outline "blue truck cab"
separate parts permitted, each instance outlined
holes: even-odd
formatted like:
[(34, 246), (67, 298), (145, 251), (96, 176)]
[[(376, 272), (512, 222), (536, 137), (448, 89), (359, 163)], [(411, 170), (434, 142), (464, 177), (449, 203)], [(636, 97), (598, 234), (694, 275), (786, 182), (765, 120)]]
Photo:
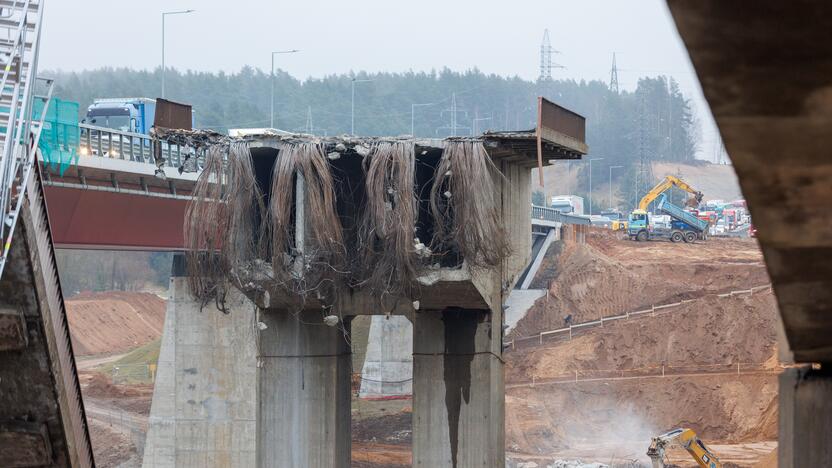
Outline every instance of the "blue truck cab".
[(645, 241), (649, 239), (652, 228), (650, 221), (648, 212), (644, 210), (636, 209), (629, 215), (627, 228), (628, 234), (633, 240)]
[(148, 134), (153, 124), (155, 116), (156, 100), (148, 98), (108, 98), (94, 100), (93, 104), (89, 106), (85, 118), (82, 122), (90, 125), (112, 129), (117, 131)]

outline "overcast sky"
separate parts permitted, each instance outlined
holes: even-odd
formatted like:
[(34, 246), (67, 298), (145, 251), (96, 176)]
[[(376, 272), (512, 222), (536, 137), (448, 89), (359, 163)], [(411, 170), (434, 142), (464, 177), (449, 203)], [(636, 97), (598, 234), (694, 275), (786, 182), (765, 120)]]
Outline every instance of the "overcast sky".
[(300, 49), (301, 53), (278, 56), (278, 67), (301, 79), (351, 71), (395, 71), (440, 69), (444, 66), (458, 71), (476, 67), (485, 72), (534, 79), (539, 75), (539, 48), (544, 29), (548, 28), (553, 47), (561, 52), (554, 59), (567, 68), (554, 70), (555, 77), (609, 80), (612, 52), (617, 54), (620, 86), (633, 90), (639, 75), (672, 75), (693, 100), (704, 133), (699, 157), (711, 158), (714, 152), (715, 129), (688, 58), (663, 0), (410, 0), (304, 0), (294, 1), (236, 0), (56, 0), (46, 5), (40, 69), (80, 70), (108, 66), (150, 69), (161, 65), (161, 12), (195, 8), (194, 14), (167, 16), (166, 39), (166, 63), (170, 67), (208, 71), (236, 71), (246, 64), (268, 71), (271, 50)]

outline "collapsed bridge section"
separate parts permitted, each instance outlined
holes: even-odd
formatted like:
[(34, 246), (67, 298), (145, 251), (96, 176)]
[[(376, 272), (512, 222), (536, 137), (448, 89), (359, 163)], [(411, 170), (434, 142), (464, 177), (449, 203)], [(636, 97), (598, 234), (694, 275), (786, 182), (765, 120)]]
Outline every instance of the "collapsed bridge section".
[[(213, 133), (173, 131), (161, 137), (206, 146), (206, 162), (185, 217), (186, 258), (174, 283), (175, 307), (207, 312), (200, 321), (187, 318), (188, 349), (176, 340), (176, 356), (189, 360), (188, 369), (172, 364), (178, 380), (181, 372), (191, 396), (211, 387), (210, 414), (218, 396), (254, 398), (255, 421), (234, 421), (257, 434), (250, 439), (258, 466), (350, 466), (350, 324), (353, 317), (364, 314), (400, 314), (414, 323), (414, 464), (425, 466), (498, 466), (504, 463), (503, 301), (528, 259), (530, 248), (530, 169), (551, 159), (578, 158), (587, 150), (581, 139), (551, 139), (538, 129), (527, 132), (489, 133), (481, 137), (428, 140), (397, 138), (317, 137), (258, 132), (231, 139)], [(221, 366), (235, 369), (233, 378), (218, 380), (230, 386), (217, 391), (217, 379), (210, 380), (210, 362), (203, 369), (200, 358), (186, 358), (183, 354), (208, 352), (193, 338), (202, 333), (246, 347), (227, 359), (256, 356), (256, 361)], [(192, 448), (180, 451), (176, 441), (172, 454), (158, 457), (155, 466), (187, 466), (186, 460), (197, 460)], [(245, 314), (256, 327), (254, 340), (246, 346), (230, 323)], [(191, 416), (201, 399), (175, 396), (173, 406), (183, 405)], [(551, 104), (551, 111), (583, 122), (583, 118)], [(149, 440), (153, 440), (154, 420), (160, 420), (155, 398)], [(251, 461), (236, 444), (238, 465)], [(194, 418), (172, 424), (196, 425)], [(223, 310), (232, 318), (223, 326)]]

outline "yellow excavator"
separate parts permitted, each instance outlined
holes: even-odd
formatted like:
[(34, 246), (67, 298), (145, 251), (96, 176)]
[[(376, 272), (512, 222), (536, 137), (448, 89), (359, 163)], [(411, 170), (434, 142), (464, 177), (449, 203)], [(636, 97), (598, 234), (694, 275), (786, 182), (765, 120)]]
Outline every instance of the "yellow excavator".
[(653, 468), (665, 468), (665, 449), (671, 446), (678, 445), (685, 449), (695, 460), (700, 468), (722, 468), (723, 466), (718, 457), (701, 441), (693, 430), (685, 428), (679, 428), (656, 437), (652, 438), (650, 447), (647, 452), (648, 457), (651, 459)]
[(688, 184), (679, 178), (668, 174), (664, 179), (650, 190), (640, 201), (637, 209), (646, 212), (649, 204), (656, 200), (662, 193), (674, 186), (680, 189), (692, 194), (693, 198), (688, 199), (686, 205), (695, 207), (701, 202), (703, 197), (702, 193), (694, 189)]
[[(664, 192), (674, 186), (694, 195), (685, 202), (689, 206), (696, 206), (703, 200), (703, 194), (675, 176), (667, 175), (662, 181), (655, 186), (641, 199), (637, 208), (628, 216), (627, 230), (629, 237), (634, 240), (646, 241), (652, 238), (666, 238), (674, 242), (693, 242), (697, 239), (705, 239), (709, 222), (699, 219), (694, 215), (668, 202)], [(647, 211), (648, 205), (657, 200), (657, 209), (661, 212), (670, 215), (673, 220), (669, 228), (658, 228), (651, 223), (650, 216)]]

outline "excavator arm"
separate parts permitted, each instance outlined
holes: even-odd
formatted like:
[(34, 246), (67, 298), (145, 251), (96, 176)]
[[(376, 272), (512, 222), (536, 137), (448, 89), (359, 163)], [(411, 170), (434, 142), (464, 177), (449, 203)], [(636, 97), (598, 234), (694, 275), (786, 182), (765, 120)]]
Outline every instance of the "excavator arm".
[(646, 211), (650, 203), (660, 196), (664, 192), (673, 186), (675, 186), (689, 193), (693, 194), (697, 204), (704, 198), (702, 193), (694, 189), (688, 184), (679, 178), (668, 174), (664, 179), (650, 190), (640, 201), (638, 208)]
[(650, 447), (647, 452), (648, 457), (651, 459), (653, 468), (664, 468), (665, 452), (666, 448), (674, 445), (678, 445), (685, 449), (697, 463), (700, 468), (724, 468), (718, 457), (701, 441), (693, 430), (680, 428), (656, 437), (652, 438)]

